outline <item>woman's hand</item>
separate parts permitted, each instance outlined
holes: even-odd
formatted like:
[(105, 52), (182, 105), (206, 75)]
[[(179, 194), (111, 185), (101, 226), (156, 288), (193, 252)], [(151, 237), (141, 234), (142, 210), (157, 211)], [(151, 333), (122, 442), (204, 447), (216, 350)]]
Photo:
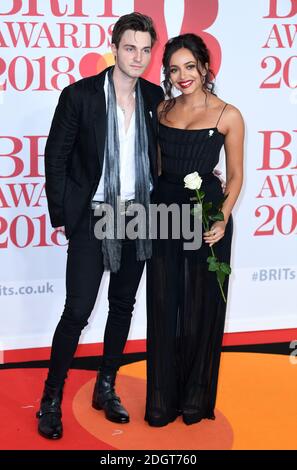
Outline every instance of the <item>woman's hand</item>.
[(210, 248), (214, 243), (216, 243), (221, 239), (223, 238), (225, 231), (226, 224), (225, 221), (218, 221), (213, 224), (209, 232), (204, 232), (203, 236), (205, 243), (209, 244)]

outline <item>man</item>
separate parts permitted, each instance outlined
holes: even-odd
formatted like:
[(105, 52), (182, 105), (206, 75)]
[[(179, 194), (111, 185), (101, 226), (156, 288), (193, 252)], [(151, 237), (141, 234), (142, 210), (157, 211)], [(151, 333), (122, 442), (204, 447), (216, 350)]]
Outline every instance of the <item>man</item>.
[(151, 59), (151, 49), (157, 37), (151, 18), (138, 13), (121, 16), (114, 27), (112, 37), (112, 51), (115, 57), (115, 67), (106, 69), (99, 75), (83, 79), (65, 88), (62, 92), (52, 123), (45, 151), (46, 191), (52, 227), (64, 228), (69, 242), (66, 275), (66, 300), (64, 310), (55, 332), (52, 347), (49, 370), (40, 405), (38, 431), (44, 438), (55, 439), (62, 437), (61, 405), (63, 386), (82, 331), (86, 324), (94, 306), (104, 269), (111, 271), (108, 296), (109, 302), (109, 311), (104, 337), (104, 353), (93, 393), (92, 406), (96, 409), (103, 409), (107, 419), (119, 423), (129, 423), (129, 416), (115, 392), (115, 380), (128, 334), (137, 291), (146, 259), (150, 258), (151, 248), (149, 239), (124, 240), (98, 239), (93, 232), (96, 220), (93, 211), (104, 202), (116, 210), (116, 200), (120, 197), (124, 214), (132, 202), (140, 203), (148, 208), (150, 192), (156, 183), (157, 173), (156, 128), (156, 107), (163, 98), (163, 92), (161, 88), (141, 78)]

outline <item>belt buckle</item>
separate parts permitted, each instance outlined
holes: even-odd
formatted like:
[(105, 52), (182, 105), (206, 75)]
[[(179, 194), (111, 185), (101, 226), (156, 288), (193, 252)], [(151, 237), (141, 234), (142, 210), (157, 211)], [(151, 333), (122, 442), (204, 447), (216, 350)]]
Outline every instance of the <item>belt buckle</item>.
[[(133, 204), (134, 204), (135, 200), (134, 199), (132, 200), (121, 200), (120, 203), (120, 214), (123, 215), (124, 215), (129, 212), (129, 206)], [(92, 210), (96, 210), (96, 208), (100, 206), (100, 205), (104, 203), (100, 201), (92, 201), (92, 206), (91, 204)]]
[(124, 200), (120, 202), (121, 207), (120, 212), (121, 215), (129, 214), (129, 206), (133, 204), (134, 204), (135, 201), (133, 200)]

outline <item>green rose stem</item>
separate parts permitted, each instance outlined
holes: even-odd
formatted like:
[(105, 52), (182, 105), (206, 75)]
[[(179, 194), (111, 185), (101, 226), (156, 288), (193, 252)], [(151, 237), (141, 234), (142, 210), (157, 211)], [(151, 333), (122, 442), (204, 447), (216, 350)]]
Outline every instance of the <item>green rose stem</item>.
[[(199, 190), (195, 189), (197, 197), (197, 198), (202, 208), (202, 219), (204, 230), (208, 232), (209, 230), (209, 224), (208, 219), (203, 209), (203, 203)], [(225, 303), (227, 302), (223, 289), (223, 285), (225, 277), (226, 272), (224, 275), (223, 273), (222, 279), (217, 273), (217, 278), (222, 297)], [(210, 248), (212, 255), (212, 261), (217, 260), (214, 250), (212, 246), (210, 246)], [(215, 269), (216, 273), (220, 272), (219, 271), (219, 269)], [(210, 267), (211, 265), (211, 260), (210, 262)], [(231, 271), (232, 270), (230, 270), (229, 275)]]

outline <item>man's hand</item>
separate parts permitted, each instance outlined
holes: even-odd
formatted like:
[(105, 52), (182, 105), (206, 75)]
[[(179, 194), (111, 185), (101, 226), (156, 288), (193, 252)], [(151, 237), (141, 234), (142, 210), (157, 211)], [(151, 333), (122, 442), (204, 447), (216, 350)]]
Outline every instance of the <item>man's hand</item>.
[(214, 169), (213, 172), (214, 175), (220, 180), (221, 184), (221, 185), (223, 192), (225, 192), (226, 186), (226, 181), (221, 177), (222, 173), (220, 170), (216, 169)]
[(59, 226), (61, 227), (57, 227), (54, 229), (58, 232), (60, 232), (64, 234), (65, 236), (65, 226)]

